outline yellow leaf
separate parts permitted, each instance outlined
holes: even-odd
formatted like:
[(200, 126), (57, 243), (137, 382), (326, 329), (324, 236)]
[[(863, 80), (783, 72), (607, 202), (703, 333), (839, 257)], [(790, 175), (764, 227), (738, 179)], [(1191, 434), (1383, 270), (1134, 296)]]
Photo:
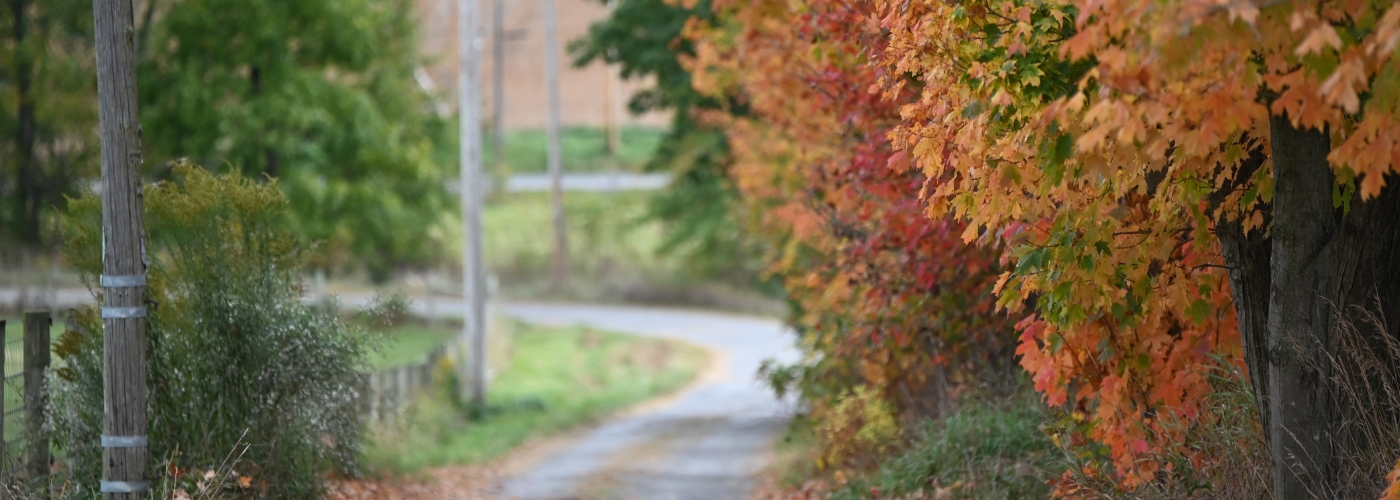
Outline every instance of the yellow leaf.
[(978, 234), (978, 225), (974, 224), (969, 224), (963, 232), (961, 236), (964, 243), (970, 243), (977, 238)]
[(1011, 274), (1009, 270), (1001, 274), (994, 287), (992, 293), (998, 296), (1007, 282)]
[(1314, 28), (1295, 50), (1295, 55), (1299, 56), (1303, 56), (1313, 53), (1321, 53), (1324, 47), (1330, 47), (1335, 50), (1341, 48), (1342, 42), (1335, 30), (1330, 24), (1323, 23)]

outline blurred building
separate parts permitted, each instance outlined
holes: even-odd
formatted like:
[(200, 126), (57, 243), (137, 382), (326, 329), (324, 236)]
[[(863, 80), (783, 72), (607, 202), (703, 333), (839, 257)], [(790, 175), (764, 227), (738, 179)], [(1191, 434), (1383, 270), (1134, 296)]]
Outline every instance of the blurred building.
[[(547, 98), (545, 94), (542, 5), (540, 0), (476, 0), (481, 14), (482, 62), (483, 121), (493, 120), (493, 80), (499, 69), (504, 79), (503, 122), (507, 129), (545, 127)], [(633, 116), (626, 109), (626, 100), (638, 89), (648, 84), (641, 81), (618, 81), (616, 69), (596, 63), (583, 68), (574, 68), (566, 48), (569, 42), (584, 35), (590, 24), (605, 17), (608, 10), (600, 0), (555, 0), (559, 48), (561, 115), (563, 126), (604, 126), (611, 110), (614, 121), (622, 125), (665, 126), (670, 116), (661, 113)], [(418, 75), (421, 84), (439, 95), (441, 112), (455, 113), (458, 67), (457, 7), (459, 0), (417, 0), (422, 51), (430, 62)], [(492, 34), (493, 10), (497, 4), (503, 6), (504, 20), (503, 41), (504, 63), (497, 69), (492, 58), (495, 44)]]

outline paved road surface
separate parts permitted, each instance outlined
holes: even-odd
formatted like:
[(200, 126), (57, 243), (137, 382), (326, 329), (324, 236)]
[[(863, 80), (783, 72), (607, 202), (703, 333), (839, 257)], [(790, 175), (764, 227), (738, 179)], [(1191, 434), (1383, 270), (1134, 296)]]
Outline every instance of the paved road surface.
[(556, 325), (581, 324), (623, 333), (677, 339), (702, 345), (724, 353), (719, 357), (726, 365), (718, 377), (701, 381), (667, 405), (614, 420), (506, 482), (505, 496), (524, 499), (565, 498), (660, 500), (717, 500), (746, 498), (753, 486), (753, 476), (764, 465), (773, 442), (782, 431), (791, 412), (790, 403), (779, 401), (754, 378), (761, 361), (770, 357), (792, 362), (798, 355), (778, 321), (700, 312), (640, 308), (549, 304), (507, 304), (503, 308), (506, 314), (533, 322)]
[[(777, 320), (684, 310), (588, 305), (533, 303), (509, 303), (501, 305), (502, 313), (533, 323), (564, 326), (578, 324), (634, 335), (678, 339), (711, 348), (723, 366), (663, 404), (630, 413), (602, 425), (537, 461), (505, 482), (505, 496), (519, 499), (678, 500), (737, 500), (746, 498), (753, 486), (753, 478), (766, 462), (769, 450), (791, 415), (791, 402), (778, 400), (754, 378), (760, 362), (771, 357), (790, 363), (799, 356)], [(91, 301), (86, 291), (62, 290), (53, 298), (55, 307)], [(436, 313), (460, 315), (461, 301), (438, 301)], [(352, 305), (367, 301), (367, 297), (344, 296), (344, 303)], [(12, 298), (16, 291), (0, 289), (0, 303)]]
[[(563, 175), (561, 185), (567, 191), (585, 191), (600, 192), (624, 190), (654, 190), (664, 188), (670, 183), (671, 175), (667, 173), (569, 173)], [(541, 192), (549, 190), (549, 182), (547, 174), (515, 174), (507, 178), (506, 186), (507, 192)]]
[[(564, 191), (575, 192), (601, 192), (647, 190), (659, 190), (670, 184), (673, 175), (667, 173), (577, 172), (563, 174), (561, 181)], [(505, 190), (510, 193), (545, 192), (550, 190), (548, 174), (524, 173), (512, 175), (506, 179)], [(456, 193), (460, 190), (460, 184), (454, 180), (444, 184), (449, 192)]]

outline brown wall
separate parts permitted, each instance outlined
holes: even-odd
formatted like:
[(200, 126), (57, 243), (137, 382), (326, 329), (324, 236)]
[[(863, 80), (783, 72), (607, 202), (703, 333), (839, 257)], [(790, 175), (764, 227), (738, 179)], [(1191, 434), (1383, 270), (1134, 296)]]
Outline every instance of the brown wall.
[[(559, 47), (561, 116), (564, 125), (603, 125), (609, 106), (622, 125), (664, 126), (669, 118), (666, 114), (654, 113), (638, 117), (626, 112), (625, 101), (636, 89), (646, 86), (645, 82), (631, 81), (609, 84), (609, 72), (613, 74), (612, 82), (617, 82), (614, 69), (596, 63), (584, 68), (574, 68), (565, 48), (569, 42), (585, 34), (589, 25), (607, 15), (607, 8), (599, 0), (555, 0)], [(499, 0), (504, 9), (505, 31), (512, 37), (505, 42), (504, 85), (504, 123), (507, 128), (543, 128), (546, 120), (543, 50), (544, 44), (541, 0)], [(418, 0), (423, 53), (431, 60), (425, 69), (447, 110), (455, 110), (458, 58), (456, 0)], [(497, 70), (493, 62), (494, 41), (490, 34), (496, 0), (477, 0), (481, 14), (482, 26), (480, 32), (486, 40), (482, 52), (483, 119), (491, 121), (493, 110), (493, 79)]]

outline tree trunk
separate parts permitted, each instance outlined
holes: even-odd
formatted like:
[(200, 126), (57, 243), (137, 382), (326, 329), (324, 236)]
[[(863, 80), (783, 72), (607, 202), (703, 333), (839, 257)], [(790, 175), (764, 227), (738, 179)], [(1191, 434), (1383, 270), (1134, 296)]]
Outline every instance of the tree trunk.
[[(1354, 306), (1374, 308), (1376, 298), (1380, 300), (1381, 314), (1395, 318), (1400, 299), (1400, 224), (1400, 195), (1393, 186), (1371, 201), (1350, 200), (1350, 211), (1334, 206), (1332, 194), (1337, 182), (1326, 159), (1331, 147), (1326, 131), (1304, 130), (1293, 127), (1286, 117), (1271, 117), (1275, 189), (1268, 313), (1268, 433), (1276, 499), (1298, 499), (1334, 496), (1342, 484), (1340, 456), (1365, 445), (1342, 436), (1343, 412), (1331, 391), (1337, 322), (1334, 311), (1348, 311)], [(1366, 332), (1375, 335), (1397, 335), (1394, 324), (1388, 332)]]
[(26, 0), (8, 0), (8, 6), (14, 21), (13, 39), (15, 50), (13, 66), (17, 101), (16, 156), (18, 196), (14, 197), (16, 234), (21, 241), (37, 245), (39, 237), (39, 217), (38, 210), (44, 197), (44, 189), (41, 184), (34, 159), (34, 150), (36, 139), (36, 126), (35, 105), (32, 94), (33, 64), (25, 46), (28, 36), (28, 9)]
[[(263, 172), (265, 175), (265, 179), (273, 179), (277, 177), (279, 173), (279, 157), (273, 146), (267, 145), (264, 151)], [(261, 94), (263, 87), (262, 71), (260, 67), (255, 65), (250, 68), (249, 74), (251, 89), (251, 94), (255, 98)], [(272, 135), (264, 128), (264, 140)]]
[(104, 370), (103, 473), (100, 489), (110, 499), (143, 499), (149, 486), (145, 479), (147, 460), (147, 399), (145, 350), (146, 346), (144, 294), (146, 270), (140, 189), (142, 159), (137, 95), (132, 0), (93, 0), (101, 146), (103, 245), (102, 284), (104, 288), (102, 314), (104, 325)]
[[(1268, 392), (1268, 312), (1271, 277), (1270, 272), (1271, 242), (1268, 236), (1269, 226), (1256, 228), (1246, 235), (1241, 220), (1217, 221), (1216, 231), (1221, 243), (1221, 249), (1228, 271), (1244, 355), (1263, 429), (1268, 429), (1270, 420), (1266, 396)], [(1236, 174), (1237, 184), (1242, 184), (1268, 161), (1268, 155), (1261, 149), (1254, 152)], [(1218, 206), (1233, 189), (1218, 191), (1212, 198), (1213, 207)], [(1271, 206), (1264, 206), (1267, 224), (1272, 220)]]

